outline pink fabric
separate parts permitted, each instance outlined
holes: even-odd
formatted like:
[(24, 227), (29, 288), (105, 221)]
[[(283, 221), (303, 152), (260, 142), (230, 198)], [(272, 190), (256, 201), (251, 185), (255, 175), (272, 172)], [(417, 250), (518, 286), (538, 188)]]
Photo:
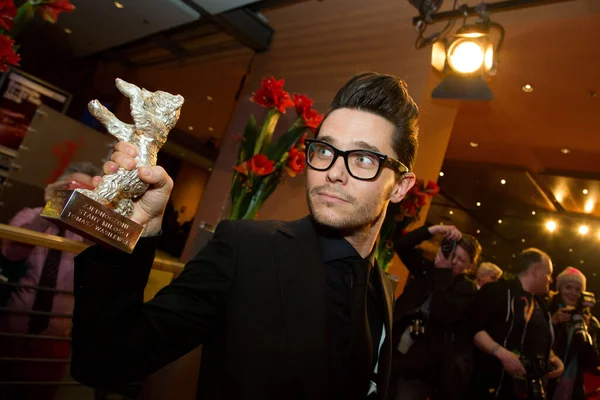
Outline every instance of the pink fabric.
[[(43, 247), (36, 247), (6, 240), (2, 242), (2, 251), (5, 257), (11, 260), (27, 260), (29, 267), (26, 273), (18, 283), (29, 285), (38, 285), (45, 260), (49, 250)], [(39, 216), (42, 208), (24, 208), (13, 217), (9, 224), (13, 226), (25, 228), (53, 235), (58, 234), (60, 228)], [(73, 292), (74, 268), (74, 258), (76, 254), (63, 252), (61, 258), (57, 280), (57, 289)], [(28, 333), (28, 326), (29, 316), (25, 314), (5, 313), (0, 320), (0, 331), (16, 333)], [(34, 303), (36, 290), (24, 288), (16, 288), (8, 301), (7, 307), (20, 310), (31, 310)], [(40, 334), (55, 336), (70, 336), (71, 326), (71, 318), (52, 317), (49, 323), (49, 327)], [(72, 295), (64, 294), (55, 294), (52, 311), (58, 313), (72, 313), (73, 309), (74, 299)], [(67, 230), (64, 237), (75, 240), (83, 241), (82, 237)]]

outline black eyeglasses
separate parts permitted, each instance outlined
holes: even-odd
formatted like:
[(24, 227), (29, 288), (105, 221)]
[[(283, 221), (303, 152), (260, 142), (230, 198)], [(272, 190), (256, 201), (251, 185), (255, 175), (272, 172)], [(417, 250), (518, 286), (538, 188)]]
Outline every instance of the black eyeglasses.
[(339, 156), (343, 157), (347, 170), (351, 176), (359, 180), (374, 180), (379, 174), (385, 163), (401, 173), (405, 173), (409, 172), (409, 168), (402, 163), (381, 153), (369, 150), (354, 150), (342, 151), (327, 143), (316, 139), (305, 139), (306, 151), (306, 160), (308, 165), (313, 169), (320, 171), (325, 171), (331, 168), (334, 164)]

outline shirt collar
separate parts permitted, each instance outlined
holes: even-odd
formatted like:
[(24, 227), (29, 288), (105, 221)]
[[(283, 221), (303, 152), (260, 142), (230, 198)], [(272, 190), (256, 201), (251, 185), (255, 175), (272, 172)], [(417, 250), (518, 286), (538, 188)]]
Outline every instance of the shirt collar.
[[(319, 233), (319, 241), (322, 258), (325, 263), (345, 258), (354, 257), (358, 257), (362, 258), (350, 243), (343, 237), (332, 234)], [(374, 265), (375, 259), (375, 250), (377, 246), (375, 245), (369, 255), (365, 259), (372, 265)]]

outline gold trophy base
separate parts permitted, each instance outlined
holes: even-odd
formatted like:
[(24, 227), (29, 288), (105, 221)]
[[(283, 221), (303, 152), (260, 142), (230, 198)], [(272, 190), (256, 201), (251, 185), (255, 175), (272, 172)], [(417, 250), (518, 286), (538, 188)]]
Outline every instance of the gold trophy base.
[(49, 201), (41, 212), (41, 216), (100, 245), (121, 250), (131, 254), (140, 237), (143, 230), (143, 226), (134, 222), (128, 218), (78, 192), (70, 190), (55, 191), (54, 197)]

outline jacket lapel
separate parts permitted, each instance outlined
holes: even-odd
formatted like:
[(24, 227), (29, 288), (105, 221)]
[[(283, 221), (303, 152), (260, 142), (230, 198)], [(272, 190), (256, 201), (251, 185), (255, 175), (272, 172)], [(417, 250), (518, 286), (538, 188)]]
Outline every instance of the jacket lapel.
[(290, 368), (294, 369), (297, 377), (310, 375), (310, 380), (317, 380), (315, 388), (319, 387), (326, 390), (328, 377), (328, 337), (326, 307), (324, 294), (325, 282), (325, 272), (317, 234), (311, 218), (306, 217), (300, 220), (285, 223), (276, 231), (274, 240), (275, 250), (275, 264), (279, 274), (280, 293), (286, 327), (287, 350), (286, 355), (291, 363)]
[(377, 265), (375, 265), (377, 273), (375, 275), (378, 280), (379, 291), (383, 296), (383, 302), (385, 306), (384, 315), (384, 328), (386, 336), (383, 344), (381, 348), (378, 366), (378, 389), (379, 397), (383, 399), (387, 397), (388, 386), (391, 371), (392, 337), (391, 324), (393, 316), (393, 312), (394, 296), (390, 282), (384, 271)]

